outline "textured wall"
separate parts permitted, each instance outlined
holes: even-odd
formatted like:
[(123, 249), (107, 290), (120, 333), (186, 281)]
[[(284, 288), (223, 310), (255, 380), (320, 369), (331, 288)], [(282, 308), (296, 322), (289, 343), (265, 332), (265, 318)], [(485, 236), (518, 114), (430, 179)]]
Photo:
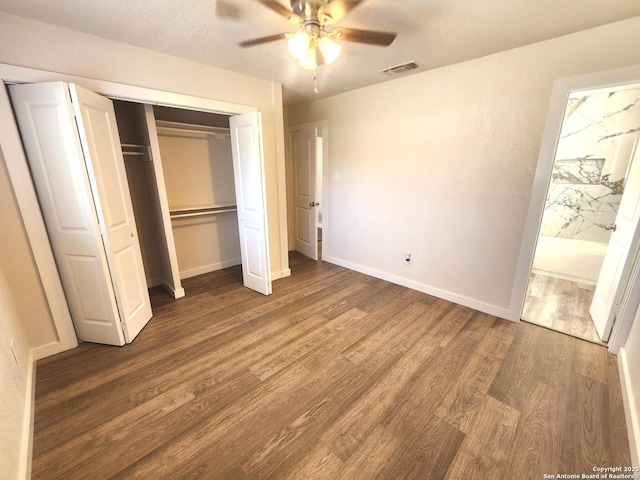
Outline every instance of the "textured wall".
[[(23, 476), (26, 463), (27, 427), (30, 420), (29, 410), (32, 363), (27, 340), (21, 324), (16, 306), (3, 269), (0, 266), (0, 386), (0, 443), (0, 468), (2, 478), (11, 479), (17, 479)], [(13, 338), (18, 358), (17, 364), (10, 348), (10, 342)]]
[(2, 230), (0, 237), (0, 265), (9, 280), (9, 288), (13, 297), (19, 317), (27, 335), (30, 347), (49, 344), (57, 339), (46, 300), (41, 285), (35, 263), (32, 257), (28, 242), (3, 158), (0, 151), (0, 223)]
[(631, 446), (632, 458), (632, 464), (638, 466), (640, 463), (640, 307), (636, 314), (633, 325), (625, 346), (621, 350), (620, 356), (624, 359), (627, 368), (626, 375), (628, 382), (627, 389), (630, 405), (630, 419), (627, 419), (627, 423), (632, 423), (635, 435), (634, 442)]

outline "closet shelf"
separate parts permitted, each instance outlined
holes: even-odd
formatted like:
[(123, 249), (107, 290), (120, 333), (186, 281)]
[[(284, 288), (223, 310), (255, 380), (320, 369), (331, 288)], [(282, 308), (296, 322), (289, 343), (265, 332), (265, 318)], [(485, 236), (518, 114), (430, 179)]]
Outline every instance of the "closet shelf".
[(212, 126), (191, 124), (179, 122), (157, 120), (156, 123), (158, 133), (171, 134), (183, 134), (213, 136), (217, 138), (225, 137), (230, 137), (230, 129), (225, 127), (216, 127)]
[(233, 212), (237, 211), (237, 206), (233, 204), (229, 204), (227, 205), (219, 205), (204, 207), (185, 209), (178, 209), (170, 211), (170, 216), (172, 219), (177, 218), (185, 218), (201, 216), (206, 216), (229, 212)]

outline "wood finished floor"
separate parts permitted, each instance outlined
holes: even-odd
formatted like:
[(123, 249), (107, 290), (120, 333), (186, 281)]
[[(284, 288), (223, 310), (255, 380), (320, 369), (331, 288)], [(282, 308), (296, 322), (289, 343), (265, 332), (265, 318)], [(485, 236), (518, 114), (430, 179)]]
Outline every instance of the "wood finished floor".
[(590, 315), (589, 310), (593, 297), (595, 286), (539, 274), (532, 273), (522, 316), (523, 320), (595, 343), (603, 345), (598, 335)]
[(630, 460), (616, 359), (603, 347), (526, 323), (516, 324), (329, 264), (291, 255), (292, 276), (275, 282), (273, 295), (265, 297), (241, 287), (239, 269), (233, 268), (185, 281), (187, 297), (173, 302), (165, 294), (153, 294), (154, 318), (133, 343), (123, 348), (88, 344), (37, 363), (33, 475), (35, 479), (141, 478), (146, 479), (220, 478), (233, 479), (541, 479), (545, 473), (592, 473), (592, 467), (630, 465)]

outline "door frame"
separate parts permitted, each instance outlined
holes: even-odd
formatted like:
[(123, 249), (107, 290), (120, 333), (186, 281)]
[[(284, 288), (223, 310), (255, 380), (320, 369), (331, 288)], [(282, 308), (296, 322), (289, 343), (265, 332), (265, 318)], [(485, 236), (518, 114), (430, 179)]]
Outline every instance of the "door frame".
[[(509, 308), (509, 318), (519, 322), (524, 307), (529, 279), (532, 267), (553, 166), (555, 153), (560, 136), (567, 100), (570, 93), (585, 90), (595, 90), (610, 87), (619, 87), (640, 82), (640, 65), (633, 66), (559, 79), (554, 82), (549, 104), (534, 180), (528, 211), (523, 230), (523, 236)], [(609, 340), (608, 350), (615, 355), (625, 343), (639, 303), (633, 301), (640, 296), (640, 275), (632, 275), (627, 284), (627, 289)], [(639, 264), (637, 257), (632, 271), (637, 272)]]
[[(329, 202), (329, 158), (328, 154), (329, 148), (329, 125), (327, 120), (298, 124), (287, 127), (286, 145), (287, 195), (287, 206), (289, 231), (287, 236), (290, 251), (295, 250), (294, 238), (297, 227), (294, 214), (295, 208), (294, 204), (295, 202), (293, 185), (295, 169), (291, 152), (291, 137), (293, 132), (303, 129), (310, 128), (316, 128), (316, 133), (320, 130), (323, 144), (322, 149), (322, 234), (322, 248), (320, 253), (319, 260), (324, 260), (330, 251), (329, 234), (330, 225)], [(315, 161), (318, 162), (317, 156)]]
[(234, 115), (258, 111), (257, 107), (227, 102), (189, 95), (182, 94), (65, 74), (4, 64), (0, 63), (0, 81), (3, 85), (0, 89), (0, 123), (6, 127), (0, 130), (0, 144), (25, 230), (52, 317), (58, 340), (34, 349), (34, 359), (40, 359), (73, 348), (77, 345), (77, 339), (42, 216), (8, 95), (4, 83), (32, 83), (58, 81), (77, 84), (111, 99), (189, 109), (229, 115)]

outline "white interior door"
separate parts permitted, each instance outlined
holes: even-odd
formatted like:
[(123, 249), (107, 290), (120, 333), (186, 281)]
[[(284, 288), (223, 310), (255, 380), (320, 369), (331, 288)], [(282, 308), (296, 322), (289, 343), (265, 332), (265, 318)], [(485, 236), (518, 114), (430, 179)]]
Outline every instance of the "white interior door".
[(294, 174), (295, 228), (295, 237), (294, 246), (295, 250), (315, 260), (318, 260), (318, 230), (316, 208), (319, 204), (316, 200), (316, 172), (317, 130), (314, 126), (292, 132), (290, 137), (291, 145), (292, 162), (294, 167)]
[(230, 127), (238, 221), (242, 263), (243, 281), (245, 286), (265, 295), (272, 294), (267, 225), (264, 167), (260, 113), (254, 112), (230, 117)]
[(88, 176), (78, 135), (68, 86), (60, 82), (41, 84), (11, 85), (9, 90), (50, 240), (78, 339), (85, 341), (115, 345), (123, 345), (125, 341), (118, 312)]
[(104, 243), (124, 335), (127, 342), (131, 342), (151, 318), (152, 313), (140, 248), (119, 137), (114, 108), (111, 100), (71, 83), (69, 87), (78, 125), (78, 129), (86, 163)]
[(621, 201), (609, 245), (606, 252), (602, 267), (594, 293), (594, 297), (590, 309), (590, 313), (599, 336), (604, 342), (609, 339), (612, 327), (619, 308), (635, 255), (640, 231), (638, 227), (640, 219), (640, 146), (636, 144), (626, 181), (624, 193)]

